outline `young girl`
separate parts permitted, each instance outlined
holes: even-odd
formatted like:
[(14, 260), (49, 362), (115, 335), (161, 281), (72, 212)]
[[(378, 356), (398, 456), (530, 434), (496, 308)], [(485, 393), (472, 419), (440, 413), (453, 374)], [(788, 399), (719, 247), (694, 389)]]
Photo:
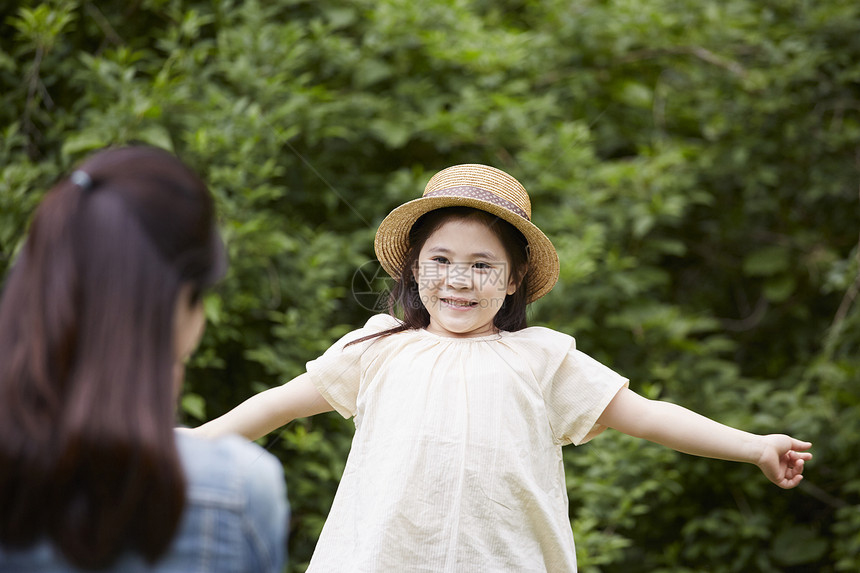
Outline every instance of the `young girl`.
[(296, 418), (333, 410), (355, 419), (356, 433), (340, 485), (308, 571), (575, 571), (576, 563), (562, 460), (562, 445), (585, 443), (608, 427), (692, 454), (756, 464), (772, 482), (787, 489), (798, 485), (811, 444), (783, 435), (760, 436), (733, 429), (669, 403), (648, 400), (627, 389), (629, 381), (576, 349), (572, 337), (541, 327), (526, 328), (526, 305), (547, 293), (558, 279), (558, 258), (550, 241), (530, 220), (530, 201), (524, 188), (506, 173), (483, 165), (455, 165), (431, 178), (422, 197), (394, 209), (379, 226), (374, 246), (381, 264), (397, 281), (391, 300), (404, 311), (404, 320), (377, 314), (362, 328), (343, 337), (293, 381), (259, 394), (198, 430), (212, 437), (235, 431), (253, 440)]

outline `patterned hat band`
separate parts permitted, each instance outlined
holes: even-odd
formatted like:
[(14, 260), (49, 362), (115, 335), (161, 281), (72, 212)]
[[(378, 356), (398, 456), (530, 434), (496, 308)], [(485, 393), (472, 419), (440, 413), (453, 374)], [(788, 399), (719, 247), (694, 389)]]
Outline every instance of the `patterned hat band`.
[(473, 186), (456, 186), (448, 188), (432, 190), (424, 194), (423, 197), (434, 197), (438, 196), (453, 197), (465, 197), (485, 201), (506, 209), (518, 215), (529, 222), (529, 216), (524, 210), (515, 204), (491, 192), (481, 188)]

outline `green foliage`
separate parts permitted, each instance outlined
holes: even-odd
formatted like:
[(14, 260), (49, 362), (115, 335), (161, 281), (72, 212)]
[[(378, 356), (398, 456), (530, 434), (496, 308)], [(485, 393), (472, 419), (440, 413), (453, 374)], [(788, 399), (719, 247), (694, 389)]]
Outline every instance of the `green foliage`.
[[(356, 274), (373, 268), (373, 229), (391, 208), (418, 195), (431, 172), (454, 163), (485, 162), (508, 170), (531, 190), (535, 220), (554, 241), (562, 259), (561, 283), (532, 309), (532, 321), (576, 335), (579, 347), (631, 378), (632, 387), (647, 396), (678, 402), (713, 418), (756, 432), (788, 432), (816, 443), (803, 487), (783, 493), (750, 467), (693, 458), (611, 433), (565, 453), (574, 529), (583, 572), (854, 571), (860, 567), (860, 464), (855, 455), (860, 434), (860, 339), (857, 162), (860, 133), (860, 6), (852, 2), (637, 0), (449, 1), (147, 0), (138, 3), (29, 1), (0, 11), (0, 272), (7, 272), (35, 205), (59, 173), (103, 145), (139, 140), (172, 149), (203, 173), (215, 194), (232, 264), (227, 280), (205, 301), (210, 327), (189, 369), (182, 410), (191, 425), (221, 414), (248, 396), (296, 376), (338, 336), (364, 322), (372, 306), (356, 293)], [(290, 571), (303, 571), (331, 502), (350, 445), (351, 422), (329, 414), (293, 423), (264, 442), (283, 461), (293, 507)]]

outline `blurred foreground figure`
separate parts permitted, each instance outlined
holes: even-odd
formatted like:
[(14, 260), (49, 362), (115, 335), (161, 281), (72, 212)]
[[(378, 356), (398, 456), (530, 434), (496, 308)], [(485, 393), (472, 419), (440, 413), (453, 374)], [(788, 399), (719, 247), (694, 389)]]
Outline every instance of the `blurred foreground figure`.
[(205, 320), (200, 297), (223, 274), (226, 265), (223, 247), (215, 227), (213, 199), (203, 182), (175, 156), (154, 147), (131, 147), (100, 151), (52, 189), (37, 210), (23, 250), (7, 278), (0, 305), (0, 572), (57, 571), (281, 572), (285, 556), (287, 508), (282, 469), (278, 461), (257, 446), (235, 437), (209, 441), (174, 432), (176, 405), (184, 373), (183, 364), (199, 343)]

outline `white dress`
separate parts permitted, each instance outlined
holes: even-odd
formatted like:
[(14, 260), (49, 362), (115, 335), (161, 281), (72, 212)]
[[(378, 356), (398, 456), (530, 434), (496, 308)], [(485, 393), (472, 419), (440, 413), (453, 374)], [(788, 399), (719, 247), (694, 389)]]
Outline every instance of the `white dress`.
[(347, 342), (397, 325), (396, 318), (377, 314), (361, 328), (346, 335), (319, 358), (308, 363), (307, 370), (320, 393), (343, 417), (354, 417), (356, 431), (340, 485), (310, 564), (308, 572), (571, 572), (576, 570), (575, 549), (569, 517), (561, 447), (569, 443), (582, 444), (606, 429), (595, 421), (627, 380), (575, 348), (574, 338), (540, 326), (478, 338), (451, 338), (416, 329), (344, 347)]

